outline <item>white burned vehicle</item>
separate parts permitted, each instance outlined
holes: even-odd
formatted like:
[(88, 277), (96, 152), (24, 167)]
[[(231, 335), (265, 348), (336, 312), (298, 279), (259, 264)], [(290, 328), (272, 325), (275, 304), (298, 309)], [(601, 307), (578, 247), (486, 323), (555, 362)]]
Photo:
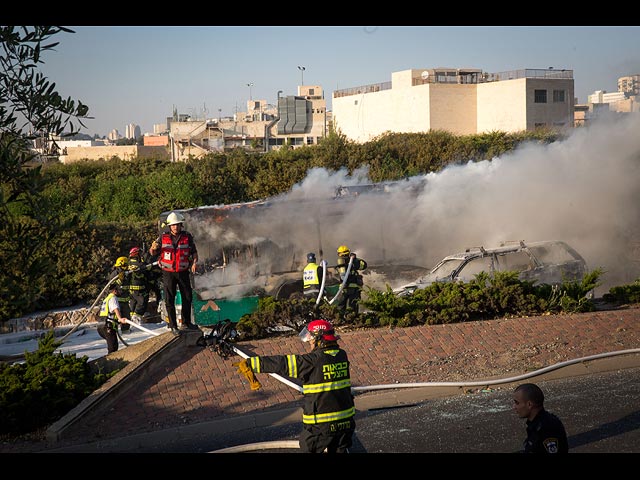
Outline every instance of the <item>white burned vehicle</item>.
[(475, 247), (468, 249), (461, 253), (450, 255), (441, 260), (430, 272), (411, 283), (394, 290), (397, 295), (403, 296), (412, 294), (415, 290), (425, 288), (436, 282), (452, 282), (456, 281), (467, 282), (473, 280), (477, 274), (484, 271), (490, 274), (497, 272), (516, 271), (520, 280), (525, 281), (534, 281), (540, 284), (558, 285), (565, 281), (580, 281), (587, 272), (587, 266), (583, 257), (575, 250), (563, 241), (542, 241), (530, 243), (521, 242), (504, 244), (494, 248)]

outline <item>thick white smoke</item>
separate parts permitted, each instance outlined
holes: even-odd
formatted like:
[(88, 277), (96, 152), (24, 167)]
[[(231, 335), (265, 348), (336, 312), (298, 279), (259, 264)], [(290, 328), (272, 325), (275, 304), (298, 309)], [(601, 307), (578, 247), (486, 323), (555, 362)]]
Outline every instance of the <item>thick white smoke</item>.
[[(315, 252), (318, 257), (335, 265), (337, 246), (345, 244), (372, 265), (392, 263), (432, 267), (443, 257), (479, 245), (490, 247), (509, 240), (562, 240), (572, 246), (585, 258), (589, 269), (604, 268), (603, 285), (596, 293), (604, 293), (612, 286), (633, 281), (640, 275), (640, 220), (638, 212), (640, 197), (640, 115), (633, 114), (622, 119), (602, 121), (574, 131), (568, 139), (548, 145), (529, 143), (506, 155), (487, 161), (450, 166), (442, 171), (397, 182), (387, 186), (385, 193), (360, 191), (356, 187), (370, 183), (365, 169), (350, 176), (343, 170), (336, 172), (314, 169), (288, 193), (270, 201), (268, 207), (254, 207), (236, 226), (224, 221), (210, 227), (206, 235), (220, 249), (230, 240), (245, 242), (261, 238), (269, 239), (286, 252), (283, 259), (261, 255), (255, 259), (262, 273), (286, 268), (302, 270), (307, 252)], [(352, 194), (332, 199), (340, 186)], [(190, 222), (189, 229), (195, 232), (198, 227)]]

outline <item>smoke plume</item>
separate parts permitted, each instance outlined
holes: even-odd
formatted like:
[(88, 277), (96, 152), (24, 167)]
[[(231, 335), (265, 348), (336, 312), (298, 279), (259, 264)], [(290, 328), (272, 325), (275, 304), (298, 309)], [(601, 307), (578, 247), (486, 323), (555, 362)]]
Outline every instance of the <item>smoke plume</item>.
[[(265, 241), (270, 247), (255, 252), (254, 269), (261, 273), (290, 270), (301, 272), (309, 251), (335, 265), (337, 247), (344, 244), (371, 265), (402, 264), (431, 268), (444, 256), (475, 246), (493, 247), (504, 241), (563, 240), (576, 249), (585, 259), (589, 269), (602, 268), (604, 272), (597, 294), (605, 293), (612, 286), (631, 282), (640, 276), (640, 227), (638, 208), (640, 197), (640, 115), (632, 114), (620, 119), (608, 118), (574, 130), (567, 139), (547, 145), (528, 143), (507, 154), (486, 161), (452, 165), (442, 171), (387, 184), (383, 191), (366, 189), (365, 185), (371, 184), (365, 168), (350, 175), (344, 170), (330, 172), (323, 169), (310, 170), (306, 178), (285, 194), (244, 210), (243, 215), (234, 215), (217, 222), (189, 222), (188, 229), (196, 235), (202, 258), (204, 248), (222, 249), (227, 245)], [(397, 285), (416, 279), (398, 279)], [(339, 189), (346, 195), (334, 198)]]

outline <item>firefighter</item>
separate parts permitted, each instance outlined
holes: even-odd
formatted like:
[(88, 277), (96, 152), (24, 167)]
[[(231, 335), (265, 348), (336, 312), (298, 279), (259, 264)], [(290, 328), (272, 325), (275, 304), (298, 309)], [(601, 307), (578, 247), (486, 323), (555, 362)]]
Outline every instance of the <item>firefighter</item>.
[(130, 296), (129, 305), (132, 321), (141, 324), (143, 315), (146, 313), (149, 297), (149, 278), (150, 274), (148, 266), (142, 263), (140, 247), (135, 246), (129, 251), (128, 266), (130, 274)]
[(361, 298), (361, 292), (363, 285), (363, 277), (359, 272), (367, 268), (367, 262), (360, 258), (345, 245), (340, 245), (337, 250), (338, 258), (336, 268), (341, 281), (344, 281), (349, 262), (353, 257), (352, 265), (344, 289), (337, 300), (337, 304), (345, 312), (349, 310), (358, 314), (359, 310), (359, 302)]
[(352, 444), (352, 439), (355, 428), (355, 408), (350, 379), (350, 363), (346, 351), (338, 346), (338, 338), (331, 323), (321, 318), (310, 322), (298, 335), (303, 342), (311, 342), (311, 353), (250, 357), (232, 364), (250, 380), (252, 390), (258, 390), (261, 386), (254, 373), (275, 373), (280, 375), (298, 379), (302, 382), (302, 392), (304, 397), (303, 414), (303, 428), (299, 438), (300, 450), (305, 453), (347, 453)]
[(172, 212), (168, 215), (166, 223), (169, 227), (169, 232), (162, 233), (153, 243), (149, 251), (151, 255), (159, 254), (159, 264), (162, 270), (162, 275), (164, 290), (164, 300), (169, 320), (169, 325), (174, 336), (180, 335), (177, 323), (175, 303), (177, 288), (179, 288), (182, 301), (181, 309), (183, 326), (187, 330), (200, 330), (191, 320), (192, 297), (193, 293), (190, 273), (195, 273), (198, 259), (198, 254), (192, 234), (183, 229), (184, 216), (178, 212)]
[[(129, 318), (130, 314), (129, 302), (130, 300), (130, 278), (128, 266), (128, 258), (125, 256), (121, 256), (117, 258), (108, 280), (112, 280), (115, 276), (118, 279), (113, 282), (119, 286), (118, 300), (120, 305), (120, 310), (123, 316)], [(121, 327), (121, 332), (126, 332), (130, 331), (130, 324), (126, 324)]]
[(118, 343), (117, 330), (120, 323), (121, 328), (126, 325), (129, 326), (126, 322), (127, 318), (123, 316), (120, 308), (121, 306), (117, 296), (121, 294), (121, 289), (116, 281), (110, 285), (109, 293), (103, 301), (99, 316), (105, 320), (105, 323), (98, 325), (97, 330), (98, 334), (107, 341), (107, 350), (108, 354), (118, 350)]
[(315, 253), (307, 253), (307, 264), (304, 268), (303, 273), (303, 295), (308, 298), (316, 300), (320, 292), (320, 286), (322, 282), (323, 272), (323, 268), (316, 263), (316, 258)]

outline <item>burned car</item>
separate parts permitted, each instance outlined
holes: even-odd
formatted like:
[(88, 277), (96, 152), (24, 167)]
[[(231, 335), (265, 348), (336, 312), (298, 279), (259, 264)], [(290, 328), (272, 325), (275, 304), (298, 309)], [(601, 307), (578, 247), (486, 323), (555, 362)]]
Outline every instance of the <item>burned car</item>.
[(425, 288), (435, 282), (471, 281), (479, 273), (483, 271), (491, 274), (504, 271), (519, 271), (519, 279), (523, 281), (534, 281), (539, 284), (560, 284), (565, 281), (580, 281), (587, 272), (586, 262), (580, 254), (566, 243), (562, 241), (541, 241), (530, 243), (520, 241), (516, 243), (504, 243), (495, 248), (476, 247), (467, 249), (465, 252), (447, 256), (436, 265), (431, 271), (414, 282), (394, 290), (397, 295), (402, 296), (409, 295), (417, 289)]

